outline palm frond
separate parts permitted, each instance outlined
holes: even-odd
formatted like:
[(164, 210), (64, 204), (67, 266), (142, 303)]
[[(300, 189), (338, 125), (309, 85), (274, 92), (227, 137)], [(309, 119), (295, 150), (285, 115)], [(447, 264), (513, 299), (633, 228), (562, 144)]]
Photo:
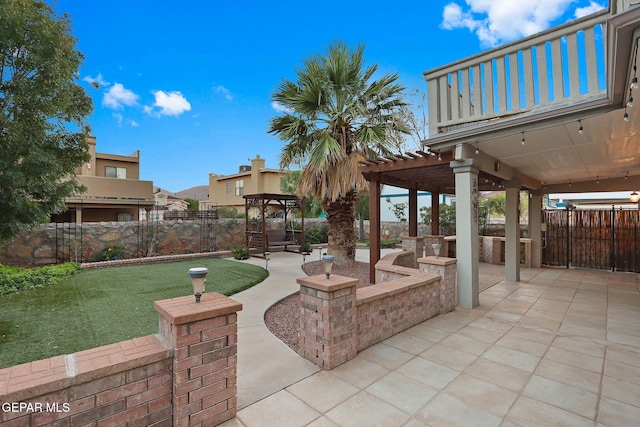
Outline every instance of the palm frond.
[(365, 181), (359, 170), (358, 161), (365, 157), (391, 153), (397, 146), (398, 136), (406, 128), (398, 119), (396, 111), (404, 106), (403, 95), (404, 88), (398, 83), (398, 74), (389, 74), (374, 78), (378, 69), (377, 65), (366, 66), (364, 58), (364, 44), (351, 49), (343, 42), (336, 42), (328, 47), (327, 51), (304, 60), (302, 66), (296, 73), (295, 81), (282, 80), (272, 98), (289, 109), (290, 113), (271, 120), (269, 133), (276, 135), (285, 142), (280, 157), (281, 168), (303, 161), (305, 165), (298, 190), (302, 194), (313, 194), (321, 200), (334, 200), (348, 192), (365, 188)]

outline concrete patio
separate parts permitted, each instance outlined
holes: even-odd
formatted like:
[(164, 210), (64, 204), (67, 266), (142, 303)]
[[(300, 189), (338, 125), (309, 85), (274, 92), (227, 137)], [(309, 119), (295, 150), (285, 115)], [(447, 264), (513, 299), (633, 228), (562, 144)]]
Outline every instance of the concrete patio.
[[(297, 355), (271, 334), (264, 325), (263, 313), (272, 303), (297, 290), (295, 279), (302, 275), (300, 256), (276, 252), (269, 264), (271, 275), (265, 282), (233, 297), (245, 306), (239, 314), (238, 385), (239, 410), (236, 418), (222, 425), (226, 427), (241, 426), (522, 426), (540, 425), (633, 426), (640, 420), (640, 290), (637, 274), (560, 268), (522, 269), (520, 283), (504, 281), (504, 266), (482, 264), (480, 270), (480, 305), (473, 309), (463, 309), (431, 319), (363, 351), (354, 359), (330, 371), (322, 371)], [(358, 260), (368, 261), (368, 252), (359, 250)], [(264, 260), (252, 259), (253, 263), (264, 264)]]

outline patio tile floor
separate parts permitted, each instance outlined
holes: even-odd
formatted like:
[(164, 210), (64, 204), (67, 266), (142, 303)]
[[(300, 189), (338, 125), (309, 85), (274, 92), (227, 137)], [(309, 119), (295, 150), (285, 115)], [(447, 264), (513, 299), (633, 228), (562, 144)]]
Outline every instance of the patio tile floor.
[(237, 418), (226, 423), (224, 427), (283, 426), (528, 426), (535, 425), (636, 426), (640, 416), (640, 292), (637, 274), (595, 271), (555, 269), (522, 269), (520, 283), (494, 282), (504, 267), (482, 265), (480, 271), (487, 274), (486, 289), (480, 294), (480, 306), (474, 309), (458, 308), (455, 312), (426, 321), (362, 352), (354, 359), (330, 371), (320, 371), (239, 410)]

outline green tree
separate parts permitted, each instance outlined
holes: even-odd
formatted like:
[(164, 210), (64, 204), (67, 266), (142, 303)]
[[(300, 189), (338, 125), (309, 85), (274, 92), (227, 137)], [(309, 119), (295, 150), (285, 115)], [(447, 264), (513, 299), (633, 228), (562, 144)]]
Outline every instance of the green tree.
[[(439, 225), (440, 229), (439, 233), (442, 235), (455, 235), (456, 217), (456, 209), (455, 205), (439, 204)], [(420, 215), (423, 222), (427, 227), (430, 227), (432, 222), (432, 208), (424, 206), (420, 208)]]
[(0, 4), (0, 204), (0, 241), (7, 241), (22, 230), (46, 221), (50, 214), (65, 210), (65, 198), (82, 191), (75, 178), (76, 169), (90, 159), (86, 137), (88, 130), (87, 116), (92, 112), (92, 102), (78, 82), (78, 70), (84, 57), (76, 49), (76, 39), (72, 36), (70, 21), (67, 15), (58, 17), (45, 2), (37, 0), (3, 0)]
[(354, 51), (341, 42), (337, 42), (329, 47), (325, 55), (316, 55), (304, 61), (295, 81), (283, 79), (273, 96), (274, 101), (284, 108), (285, 114), (271, 119), (269, 133), (277, 135), (285, 142), (280, 155), (280, 166), (284, 168), (292, 164), (299, 165), (303, 168), (297, 189), (298, 195), (312, 195), (321, 201), (326, 212), (329, 226), (328, 251), (335, 256), (335, 263), (343, 264), (355, 261), (355, 248), (354, 207), (359, 193), (367, 187), (366, 182), (359, 170), (359, 162), (383, 154), (391, 154), (395, 140), (393, 136), (399, 132), (407, 132), (404, 123), (396, 118), (395, 112), (404, 105), (402, 98), (403, 87), (397, 83), (398, 74), (373, 77), (377, 70), (377, 65), (366, 66), (363, 54), (364, 46), (360, 45)]
[[(280, 187), (283, 194), (296, 194), (299, 180), (301, 175), (301, 171), (297, 170), (295, 171), (288, 171), (281, 180)], [(306, 195), (304, 199), (305, 213), (305, 218), (316, 218), (323, 212), (322, 203), (311, 195)]]
[(408, 207), (408, 202), (392, 203), (391, 197), (386, 197), (386, 202), (392, 205), (389, 208), (400, 222), (407, 222), (407, 215), (406, 211)]
[(487, 210), (490, 215), (496, 217), (503, 218), (506, 214), (506, 196), (504, 191), (487, 198), (482, 198), (480, 201), (480, 207)]
[(188, 197), (183, 200), (187, 203), (187, 207), (188, 211), (199, 211), (199, 202), (196, 200)]

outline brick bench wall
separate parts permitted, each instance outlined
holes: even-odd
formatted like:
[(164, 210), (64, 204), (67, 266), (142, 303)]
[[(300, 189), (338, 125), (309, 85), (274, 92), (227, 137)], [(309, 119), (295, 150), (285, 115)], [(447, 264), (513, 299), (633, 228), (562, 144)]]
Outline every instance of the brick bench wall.
[(217, 425), (236, 416), (237, 404), (237, 311), (241, 310), (242, 305), (220, 294), (205, 293), (200, 304), (195, 304), (193, 296), (156, 301), (155, 307), (159, 314), (160, 333), (74, 353), (0, 369), (0, 423), (3, 427), (44, 426), (98, 426), (125, 425), (129, 427), (192, 426)]
[(440, 280), (439, 276), (428, 274), (417, 274), (396, 279), (368, 287), (357, 289), (356, 294), (357, 320), (357, 350), (360, 351), (426, 320), (439, 314), (440, 294), (439, 296)]
[[(27, 410), (14, 412), (2, 410), (0, 414), (0, 423), (4, 426), (42, 426), (51, 423), (58, 425), (86, 425), (99, 421), (104, 424), (115, 425), (127, 422), (134, 426), (171, 425), (171, 369), (172, 351), (164, 346), (156, 336), (150, 335), (131, 340), (75, 353), (27, 363), (0, 370), (0, 402), (5, 403), (24, 403), (33, 405), (33, 411)], [(39, 411), (37, 405), (44, 405)]]
[(456, 260), (448, 258), (423, 257), (418, 259), (419, 269), (399, 265), (414, 257), (412, 253), (401, 252), (387, 255), (376, 264), (376, 276), (378, 284), (356, 289), (359, 280), (333, 275), (328, 279), (323, 275), (299, 278), (301, 315), (300, 354), (323, 369), (331, 369), (355, 357), (357, 352), (437, 315), (451, 311), (455, 308), (456, 272)]

